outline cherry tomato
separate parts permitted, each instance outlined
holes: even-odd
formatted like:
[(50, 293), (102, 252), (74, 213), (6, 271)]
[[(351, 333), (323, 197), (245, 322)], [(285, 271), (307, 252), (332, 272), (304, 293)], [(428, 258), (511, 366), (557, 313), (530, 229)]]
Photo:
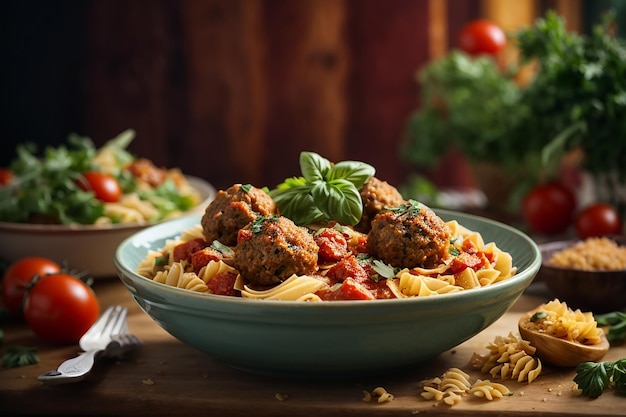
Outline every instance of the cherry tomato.
[(475, 56), (483, 54), (492, 55), (496, 55), (499, 51), (503, 49), (506, 44), (506, 36), (504, 32), (499, 26), (488, 20), (482, 19), (470, 22), (461, 29), (458, 38), (458, 44), (459, 48), (468, 54)]
[(522, 215), (532, 230), (536, 232), (547, 234), (556, 234), (565, 231), (572, 222), (576, 207), (576, 198), (570, 189), (560, 183), (554, 182), (541, 184), (536, 186), (525, 195), (522, 204)]
[(11, 264), (4, 274), (2, 282), (2, 300), (4, 305), (10, 313), (15, 316), (21, 316), (24, 296), (27, 287), (36, 276), (42, 277), (47, 275), (61, 272), (61, 267), (55, 262), (49, 259), (41, 257), (27, 257), (18, 260)]
[(4, 168), (0, 168), (0, 186), (5, 186), (9, 184), (13, 179), (13, 173), (10, 169)]
[(79, 181), (80, 188), (86, 191), (93, 191), (96, 198), (105, 202), (116, 202), (120, 200), (122, 194), (122, 190), (118, 182), (112, 175), (95, 171), (89, 171), (82, 174), (87, 182)]
[(31, 330), (43, 341), (58, 344), (68, 344), (77, 342), (84, 333), (89, 329), (99, 316), (100, 308), (99, 302), (91, 288), (78, 278), (67, 274), (60, 273), (46, 276), (35, 283), (26, 295), (24, 306), (24, 317)]
[(579, 237), (583, 239), (590, 237), (595, 237), (611, 235), (618, 235), (622, 233), (622, 228), (623, 222), (618, 212), (612, 205), (604, 203), (597, 203), (589, 206), (580, 212), (577, 217), (575, 223), (575, 228)]

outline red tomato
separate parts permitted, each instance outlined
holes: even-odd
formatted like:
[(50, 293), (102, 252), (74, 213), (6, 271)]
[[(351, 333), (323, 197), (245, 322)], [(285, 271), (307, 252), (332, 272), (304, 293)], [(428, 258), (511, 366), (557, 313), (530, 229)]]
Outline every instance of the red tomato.
[(575, 222), (575, 226), (578, 236), (583, 239), (590, 237), (596, 237), (610, 235), (618, 235), (622, 233), (622, 228), (623, 222), (618, 212), (612, 205), (604, 203), (596, 203), (586, 208), (578, 214)]
[(473, 21), (464, 26), (461, 30), (458, 37), (458, 42), (459, 48), (468, 54), (474, 56), (483, 54), (496, 55), (506, 44), (506, 36), (504, 32), (499, 26), (488, 20), (482, 19)]
[(27, 287), (36, 276), (42, 277), (47, 275), (61, 272), (61, 267), (55, 262), (46, 258), (40, 257), (27, 257), (16, 261), (10, 265), (4, 274), (2, 282), (2, 300), (4, 305), (11, 314), (15, 316), (21, 316), (24, 296)]
[(105, 173), (94, 171), (84, 172), (83, 176), (87, 182), (79, 181), (79, 187), (85, 191), (93, 191), (96, 198), (105, 202), (116, 202), (120, 200), (122, 194), (122, 190), (116, 179), (111, 175)]
[(554, 182), (549, 182), (535, 187), (526, 194), (522, 202), (522, 215), (532, 230), (536, 232), (547, 234), (555, 234), (565, 231), (572, 222), (574, 213), (576, 208), (576, 198), (570, 189), (560, 183)]
[(9, 184), (12, 180), (13, 178), (13, 174), (11, 170), (6, 168), (0, 168), (0, 186), (5, 186)]
[(35, 284), (26, 295), (24, 307), (24, 317), (31, 330), (42, 340), (49, 343), (62, 344), (76, 343), (98, 318), (100, 313), (99, 303), (92, 289), (79, 279), (73, 276), (65, 274), (55, 274), (44, 277)]

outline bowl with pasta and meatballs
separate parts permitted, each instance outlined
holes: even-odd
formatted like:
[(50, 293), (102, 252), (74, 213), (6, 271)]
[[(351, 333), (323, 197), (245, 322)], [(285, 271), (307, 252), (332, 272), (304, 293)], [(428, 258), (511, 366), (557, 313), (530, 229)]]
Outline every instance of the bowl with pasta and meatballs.
[(529, 285), (540, 267), (542, 257), (536, 244), (523, 233), (507, 225), (465, 213), (433, 209), (412, 199), (404, 199), (394, 186), (376, 177), (373, 166), (355, 161), (332, 163), (314, 153), (301, 153), (302, 176), (289, 178), (272, 189), (239, 183), (220, 191), (202, 214), (153, 226), (126, 239), (117, 249), (115, 260), (120, 278), (138, 305), (171, 335), (233, 367), (260, 374), (291, 376), (354, 376), (398, 370), (428, 361), (479, 333), (505, 313)]
[(113, 258), (116, 248), (124, 239), (149, 226), (184, 216), (202, 212), (217, 193), (210, 183), (200, 178), (186, 175), (178, 168), (157, 167), (151, 160), (133, 155), (126, 149), (136, 134), (131, 130), (126, 130), (97, 149), (90, 138), (70, 135), (66, 143), (40, 151), (35, 145), (26, 143), (18, 145), (15, 157), (9, 167), (4, 169), (5, 179), (0, 186), (0, 259), (11, 263), (22, 258), (36, 256), (48, 258), (73, 271), (96, 278), (114, 278), (116, 274)]

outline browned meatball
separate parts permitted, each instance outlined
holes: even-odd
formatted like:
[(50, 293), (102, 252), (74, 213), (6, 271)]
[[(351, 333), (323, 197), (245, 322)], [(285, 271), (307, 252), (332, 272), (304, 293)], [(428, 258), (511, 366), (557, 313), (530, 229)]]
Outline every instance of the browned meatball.
[(427, 207), (415, 202), (409, 202), (396, 208), (379, 213), (372, 222), (372, 227), (368, 235), (367, 249), (370, 254), (395, 267), (432, 267), (438, 265), (443, 259), (447, 258), (450, 241), (450, 230), (443, 220)]
[(261, 189), (248, 185), (235, 184), (226, 190), (220, 190), (213, 201), (207, 207), (201, 221), (205, 238), (209, 242), (216, 240), (225, 245), (232, 246), (236, 244), (238, 231), (256, 219), (260, 215), (264, 216), (279, 215), (279, 209), (271, 197)]
[(317, 268), (318, 246), (306, 228), (298, 226), (289, 219), (283, 216), (275, 217), (260, 217), (239, 232), (237, 244), (234, 251), (233, 265), (247, 282), (253, 285), (265, 286), (277, 284), (289, 278), (292, 274), (303, 275), (315, 272)]
[(396, 207), (402, 204), (406, 201), (395, 187), (386, 182), (372, 176), (363, 186), (360, 191), (363, 205), (363, 212), (361, 220), (355, 227), (356, 230), (367, 234), (371, 228), (371, 221), (380, 211), (386, 207)]

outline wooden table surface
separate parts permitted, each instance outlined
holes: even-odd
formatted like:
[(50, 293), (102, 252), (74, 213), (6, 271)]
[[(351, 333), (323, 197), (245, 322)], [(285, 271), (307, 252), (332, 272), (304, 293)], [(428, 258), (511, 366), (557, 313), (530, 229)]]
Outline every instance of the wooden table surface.
[[(544, 373), (532, 384), (503, 381), (515, 394), (511, 396), (491, 401), (468, 397), (459, 404), (451, 407), (424, 400), (420, 396), (419, 381), (440, 375), (450, 367), (460, 367), (474, 378), (490, 379), (472, 370), (468, 363), (474, 351), (486, 355), (486, 345), (499, 335), (505, 336), (517, 330), (516, 323), (521, 314), (552, 298), (539, 283), (532, 285), (507, 314), (483, 332), (454, 349), (441, 355), (431, 363), (409, 369), (403, 374), (347, 380), (290, 380), (249, 374), (216, 362), (206, 355), (179, 342), (163, 330), (135, 305), (129, 294), (117, 278), (97, 281), (94, 286), (103, 308), (116, 303), (129, 307), (129, 329), (141, 338), (143, 347), (123, 361), (101, 360), (89, 379), (75, 384), (47, 386), (36, 380), (39, 374), (57, 367), (64, 360), (78, 353), (78, 346), (55, 347), (41, 344), (23, 323), (5, 322), (1, 326), (5, 333), (4, 348), (14, 345), (36, 346), (41, 361), (37, 364), (18, 368), (0, 370), (0, 415), (136, 415), (167, 416), (177, 415), (255, 416), (344, 415), (349, 416), (412, 415), (503, 416), (588, 415), (592, 416), (626, 415), (626, 397), (620, 397), (611, 389), (595, 400), (572, 395), (571, 388), (575, 373), (573, 369), (544, 368)], [(363, 401), (363, 391), (371, 391), (380, 385), (395, 396), (393, 401), (381, 404)], [(604, 360), (615, 360), (626, 356), (626, 347), (622, 344), (611, 348)]]

